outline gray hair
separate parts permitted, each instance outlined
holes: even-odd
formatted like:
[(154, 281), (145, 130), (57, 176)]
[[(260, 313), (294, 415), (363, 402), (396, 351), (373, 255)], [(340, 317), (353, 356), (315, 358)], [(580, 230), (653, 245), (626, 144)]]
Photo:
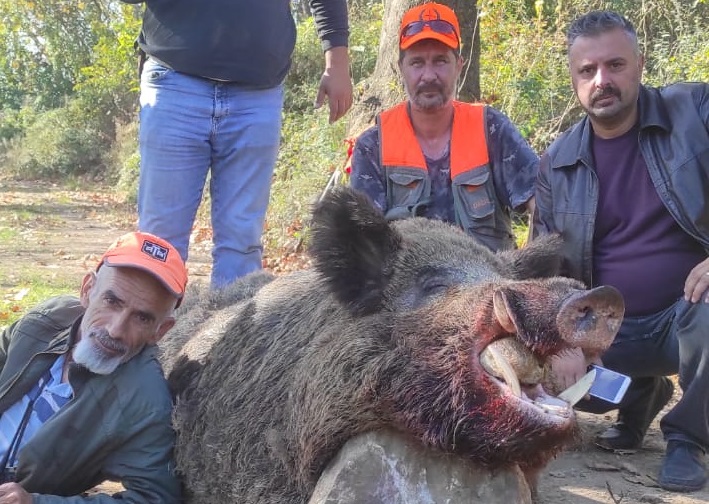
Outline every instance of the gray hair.
[(631, 22), (623, 16), (613, 11), (591, 11), (573, 21), (568, 30), (566, 38), (568, 51), (578, 37), (593, 37), (617, 29), (623, 30), (634, 43), (636, 47), (636, 51), (639, 52), (636, 30)]

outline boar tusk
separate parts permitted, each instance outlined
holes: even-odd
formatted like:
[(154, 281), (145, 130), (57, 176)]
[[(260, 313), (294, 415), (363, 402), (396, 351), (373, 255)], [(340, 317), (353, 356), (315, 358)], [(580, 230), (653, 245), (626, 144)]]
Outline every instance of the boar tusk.
[(513, 337), (507, 337), (502, 339), (496, 340), (489, 344), (487, 348), (494, 348), (505, 360), (512, 368), (517, 376), (517, 380), (523, 384), (527, 384), (531, 385), (539, 383), (544, 379), (544, 369), (537, 358), (534, 355), (522, 342)]
[(481, 355), (481, 364), (486, 371), (495, 376), (502, 377), (516, 397), (521, 397), (521, 387), (518, 379), (512, 367), (504, 356), (489, 344)]
[(504, 330), (512, 334), (516, 334), (516, 327), (509, 313), (507, 303), (504, 294), (500, 290), (496, 290), (493, 295), (493, 306), (495, 317)]
[(557, 397), (567, 402), (571, 406), (573, 406), (581, 400), (589, 391), (595, 379), (596, 369), (592, 369), (582, 377), (574, 384), (559, 394)]

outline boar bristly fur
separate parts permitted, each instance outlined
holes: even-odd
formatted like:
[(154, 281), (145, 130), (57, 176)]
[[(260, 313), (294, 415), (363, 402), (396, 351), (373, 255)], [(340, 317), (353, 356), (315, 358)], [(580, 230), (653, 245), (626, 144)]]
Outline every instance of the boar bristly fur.
[[(552, 276), (558, 271), (557, 238), (539, 241), (521, 250), (494, 254), (448, 224), (418, 218), (389, 223), (363, 196), (345, 188), (331, 191), (314, 210), (310, 251), (315, 268), (253, 283), (248, 276), (210, 298), (208, 316), (188, 310), (165, 339), (179, 343), (165, 347), (163, 359), (170, 363), (177, 400), (175, 414), (177, 468), (184, 479), (188, 503), (306, 504), (324, 467), (348, 440), (361, 433), (386, 428), (393, 429), (433, 449), (459, 454), (493, 470), (518, 465), (531, 471), (541, 468), (573, 435), (575, 423), (571, 407), (556, 415), (540, 408), (532, 398), (516, 397), (499, 377), (492, 376), (481, 366), (480, 355), (490, 343), (507, 338), (516, 340), (536, 366), (569, 346), (556, 323), (570, 296), (583, 296), (583, 287), (575, 281)], [(525, 383), (526, 390), (538, 394), (540, 385)], [(576, 334), (576, 344), (583, 346), (583, 339)], [(180, 348), (187, 332), (192, 337)], [(563, 317), (573, 327), (573, 316)]]

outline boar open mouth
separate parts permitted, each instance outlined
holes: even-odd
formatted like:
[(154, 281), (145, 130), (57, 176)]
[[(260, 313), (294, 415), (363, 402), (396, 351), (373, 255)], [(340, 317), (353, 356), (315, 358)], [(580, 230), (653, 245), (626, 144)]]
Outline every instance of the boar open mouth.
[(507, 389), (508, 393), (517, 398), (520, 402), (536, 408), (542, 413), (566, 419), (572, 416), (572, 407), (587, 394), (592, 383), (585, 380), (580, 381), (555, 397), (547, 393), (542, 384), (545, 377), (545, 366), (538, 358), (519, 341), (513, 337), (508, 337), (493, 342), (484, 349), (480, 356), (480, 364), (499, 386)]
[(524, 312), (519, 308), (526, 303), (520, 301), (521, 295), (510, 289), (497, 289), (493, 296), (493, 307), (495, 319), (506, 335), (490, 343), (480, 354), (480, 364), (493, 380), (497, 384), (512, 397), (516, 398), (522, 406), (531, 406), (540, 412), (556, 416), (559, 421), (573, 416), (572, 407), (586, 395), (592, 383), (592, 377), (587, 377), (556, 396), (550, 395), (542, 384), (551, 382), (545, 374), (550, 366), (547, 362), (551, 355), (567, 348), (578, 347), (598, 355), (610, 345), (620, 325), (623, 315), (623, 303), (621, 294), (612, 287), (602, 286), (588, 291), (571, 291), (560, 302), (557, 309), (549, 311), (557, 316), (546, 321), (545, 327), (549, 334), (557, 333), (557, 339), (551, 338), (549, 346), (541, 353), (534, 352), (540, 339), (538, 327), (532, 329), (519, 314)]

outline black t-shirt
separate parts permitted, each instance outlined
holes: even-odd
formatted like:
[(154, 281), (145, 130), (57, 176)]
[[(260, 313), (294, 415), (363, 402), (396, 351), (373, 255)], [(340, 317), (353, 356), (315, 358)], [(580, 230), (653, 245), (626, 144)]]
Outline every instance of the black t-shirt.
[[(192, 75), (241, 84), (253, 88), (271, 88), (282, 82), (290, 66), (290, 59), (295, 43), (296, 31), (289, 0), (147, 0), (139, 42), (142, 49), (148, 54), (174, 70)], [(348, 27), (346, 0), (311, 0), (311, 9), (324, 50), (347, 45)], [(137, 0), (122, 0), (127, 3), (143, 3)]]

